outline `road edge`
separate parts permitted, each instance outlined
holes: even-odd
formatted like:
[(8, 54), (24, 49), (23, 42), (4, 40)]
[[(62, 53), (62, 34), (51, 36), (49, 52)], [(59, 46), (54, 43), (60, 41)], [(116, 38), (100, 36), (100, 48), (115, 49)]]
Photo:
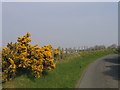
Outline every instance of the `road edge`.
[(79, 81), (78, 79), (76, 86), (75, 84), (75, 88), (79, 88), (79, 86), (83, 78), (83, 77), (85, 74), (89, 66), (98, 60), (102, 59), (103, 58), (107, 57), (111, 55), (115, 55), (114, 54), (111, 54), (107, 55), (97, 59), (86, 66), (83, 71), (81, 75)]

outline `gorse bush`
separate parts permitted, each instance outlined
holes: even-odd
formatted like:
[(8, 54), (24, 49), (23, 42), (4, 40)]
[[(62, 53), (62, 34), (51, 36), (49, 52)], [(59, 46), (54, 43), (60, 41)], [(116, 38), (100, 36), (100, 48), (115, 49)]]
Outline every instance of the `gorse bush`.
[(42, 47), (38, 47), (38, 45), (32, 46), (32, 45), (28, 43), (31, 42), (30, 33), (28, 33), (22, 37), (18, 37), (17, 42), (13, 44), (12, 42), (10, 43), (8, 43), (7, 47), (3, 47), (2, 54), (2, 82), (3, 82), (13, 79), (16, 75), (16, 73), (20, 73), (18, 71), (18, 69), (30, 72), (35, 78), (39, 78), (42, 74), (43, 71), (47, 71), (52, 69), (55, 68), (55, 65), (52, 53), (53, 51), (52, 52), (52, 47), (51, 45)]
[(63, 48), (62, 50), (59, 46), (56, 50), (55, 48), (53, 52), (54, 56), (54, 59), (57, 60), (63, 59), (63, 55), (65, 54)]

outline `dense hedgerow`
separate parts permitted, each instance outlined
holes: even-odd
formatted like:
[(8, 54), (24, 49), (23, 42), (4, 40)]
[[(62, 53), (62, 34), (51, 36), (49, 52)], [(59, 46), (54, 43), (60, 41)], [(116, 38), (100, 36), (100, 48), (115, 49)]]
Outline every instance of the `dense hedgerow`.
[(15, 43), (8, 43), (7, 47), (3, 47), (2, 54), (2, 82), (3, 82), (13, 79), (16, 75), (16, 74), (18, 71), (18, 69), (25, 70), (29, 71), (34, 77), (39, 78), (41, 75), (43, 71), (47, 71), (52, 69), (55, 68), (55, 65), (52, 53), (53, 51), (52, 52), (52, 47), (51, 45), (42, 47), (38, 47), (38, 45), (32, 46), (32, 45), (28, 43), (31, 42), (30, 33), (28, 33), (22, 37), (18, 37), (17, 42)]

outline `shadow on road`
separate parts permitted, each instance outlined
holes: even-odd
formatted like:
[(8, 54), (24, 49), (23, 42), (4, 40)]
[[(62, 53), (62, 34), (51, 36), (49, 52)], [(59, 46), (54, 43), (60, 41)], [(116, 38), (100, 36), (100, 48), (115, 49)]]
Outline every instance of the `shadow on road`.
[[(113, 56), (112, 58), (108, 58), (104, 59), (105, 61), (106, 62), (111, 63), (111, 65), (105, 67), (109, 68), (109, 70), (102, 73), (106, 74), (104, 75), (109, 75), (110, 76), (115, 80), (120, 80), (120, 56)], [(114, 64), (112, 64), (112, 63), (113, 63)]]

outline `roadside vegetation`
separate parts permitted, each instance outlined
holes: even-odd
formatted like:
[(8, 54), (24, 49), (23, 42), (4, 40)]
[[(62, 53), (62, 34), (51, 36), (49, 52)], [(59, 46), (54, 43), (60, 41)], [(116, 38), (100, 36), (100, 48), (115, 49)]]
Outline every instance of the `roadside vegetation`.
[(101, 57), (111, 54), (115, 53), (114, 52), (113, 50), (98, 50), (96, 51), (84, 52), (77, 54), (69, 56), (71, 57), (66, 57), (65, 59), (61, 61), (59, 60), (56, 64), (56, 68), (54, 70), (45, 72), (44, 73), (42, 77), (37, 79), (33, 78), (27, 74), (28, 73), (18, 75), (18, 76), (11, 81), (4, 83), (3, 86), (5, 88), (74, 88), (77, 82), (82, 74), (82, 73), (87, 66), (87, 65)]
[(101, 57), (111, 54), (118, 53), (118, 50), (114, 49), (117, 46), (113, 45), (108, 48), (107, 48), (103, 45), (99, 46), (97, 45), (93, 48), (85, 48), (84, 46), (84, 50), (82, 50), (74, 48), (69, 48), (64, 49), (59, 47), (56, 49), (52, 48), (52, 45), (51, 45), (40, 47), (37, 45), (32, 46), (32, 45), (28, 43), (31, 42), (30, 33), (28, 33), (22, 37), (18, 37), (17, 42), (15, 43), (8, 43), (7, 47), (3, 47), (2, 52), (2, 57), (1, 61), (2, 61), (1, 65), (2, 71), (2, 78), (3, 88), (74, 88), (83, 72), (86, 67), (91, 63)]

